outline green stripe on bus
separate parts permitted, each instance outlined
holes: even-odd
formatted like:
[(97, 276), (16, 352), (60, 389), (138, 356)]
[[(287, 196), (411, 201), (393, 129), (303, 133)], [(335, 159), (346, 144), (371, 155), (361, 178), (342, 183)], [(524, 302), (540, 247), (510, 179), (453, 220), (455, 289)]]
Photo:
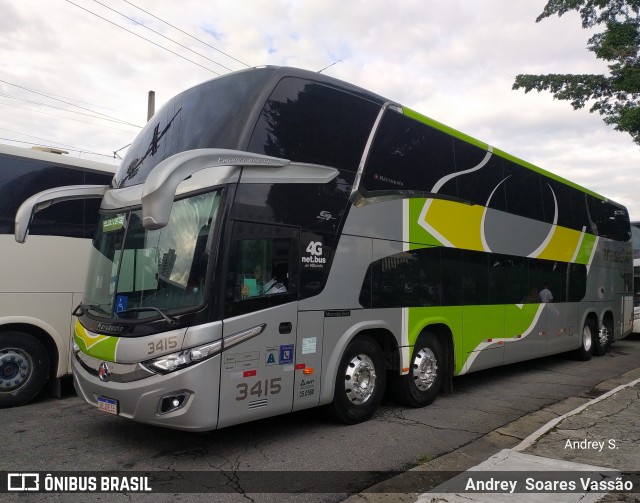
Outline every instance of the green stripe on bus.
[(578, 253), (575, 262), (581, 264), (588, 265), (592, 255), (596, 240), (596, 236), (590, 234), (584, 233), (582, 242)]

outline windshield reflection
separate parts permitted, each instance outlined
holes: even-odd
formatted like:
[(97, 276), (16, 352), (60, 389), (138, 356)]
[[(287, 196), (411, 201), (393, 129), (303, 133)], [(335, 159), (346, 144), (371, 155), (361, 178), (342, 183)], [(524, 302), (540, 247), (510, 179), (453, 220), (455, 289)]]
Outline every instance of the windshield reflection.
[(204, 285), (212, 238), (211, 231), (215, 226), (220, 200), (220, 192), (215, 191), (174, 202), (168, 225), (160, 230), (147, 230), (142, 226), (142, 210), (101, 216), (93, 245), (83, 304), (92, 315), (102, 317), (106, 315), (129, 319), (142, 319), (183, 310), (201, 305), (204, 300)]

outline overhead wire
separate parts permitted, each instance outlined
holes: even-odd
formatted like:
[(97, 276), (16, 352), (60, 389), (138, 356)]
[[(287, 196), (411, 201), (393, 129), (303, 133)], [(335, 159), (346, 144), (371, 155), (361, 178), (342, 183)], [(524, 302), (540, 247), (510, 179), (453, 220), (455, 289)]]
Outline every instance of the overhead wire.
[[(23, 136), (31, 138), (36, 139), (42, 140), (48, 143), (55, 143), (55, 144), (71, 148), (75, 148), (71, 145), (70, 145), (60, 142), (36, 136), (23, 133), (9, 129), (0, 127), (0, 130), (5, 131)], [(14, 141), (18, 142), (18, 140), (11, 140), (9, 141)]]
[(76, 98), (68, 97), (54, 93), (48, 92), (47, 94), (52, 98), (50, 99), (55, 99), (56, 97), (65, 99), (70, 100), (73, 102), (85, 104), (94, 107), (101, 109), (108, 110), (114, 112), (125, 115), (133, 115), (129, 112), (124, 112), (121, 110), (90, 102), (81, 100)]
[(74, 121), (92, 125), (129, 133), (135, 133), (135, 132), (113, 127), (105, 125), (98, 124), (69, 117), (62, 116), (42, 111), (18, 106), (7, 103), (3, 103), (2, 105), (11, 107), (23, 110), (25, 110), (55, 117)]
[(115, 9), (106, 5), (98, 0), (92, 0), (96, 3), (111, 11), (148, 30), (165, 39), (170, 41), (179, 46), (229, 71), (233, 71), (232, 69), (196, 51), (173, 39), (168, 37), (161, 33)]
[(221, 74), (190, 59), (157, 43), (138, 34), (90, 10), (75, 3), (70, 0), (65, 0), (69, 3), (75, 6), (80, 9), (85, 11), (115, 26), (160, 48), (183, 59), (204, 69), (216, 75), (220, 76)]
[(141, 126), (107, 115), (73, 103), (57, 98), (55, 98), (48, 94), (43, 92), (4, 80), (0, 78), (0, 82), (40, 95), (56, 101), (58, 101), (77, 108), (99, 115), (114, 121), (122, 123), (122, 124), (140, 128)]
[(105, 121), (114, 122), (125, 125), (129, 125), (133, 127), (142, 127), (117, 119), (113, 118), (113, 119), (92, 114), (71, 110), (44, 103), (23, 98), (2, 93), (0, 93), (0, 97), (4, 97), (6, 98), (33, 104), (67, 112), (85, 116)]
[(206, 42), (201, 40), (185, 31), (142, 8), (138, 6), (127, 0), (122, 0), (126, 3), (137, 9), (158, 20), (166, 24), (172, 28), (207, 46), (212, 49), (237, 62), (243, 65), (249, 69), (250, 65), (220, 50)]
[[(7, 98), (47, 107), (66, 112), (82, 115), (100, 120), (105, 120), (139, 128), (143, 127), (65, 100), (71, 100), (107, 109), (101, 106), (62, 96), (43, 92), (0, 79), (0, 82), (7, 84), (86, 111), (91, 113), (84, 113), (5, 94), (0, 95)], [(65, 1), (79, 8), (164, 50), (217, 75), (221, 74), (132, 31), (96, 13), (69, 0)], [(240, 60), (179, 28), (165, 20), (126, 0), (122, 0), (128, 4), (189, 37), (205, 45), (215, 51), (247, 67), (251, 66)], [(141, 26), (199, 56), (229, 71), (234, 70), (170, 38), (116, 10), (109, 7), (98, 0), (93, 0), (98, 4)], [(130, 131), (89, 122), (32, 109), (4, 103), (4, 105), (16, 108), (88, 124), (130, 133)], [(109, 157), (105, 154), (100, 154), (83, 149), (79, 149), (63, 143), (29, 135), (25, 136), (65, 146), (71, 150)], [(17, 134), (25, 134), (2, 128), (1, 129)], [(21, 143), (30, 143), (7, 139), (5, 140)]]

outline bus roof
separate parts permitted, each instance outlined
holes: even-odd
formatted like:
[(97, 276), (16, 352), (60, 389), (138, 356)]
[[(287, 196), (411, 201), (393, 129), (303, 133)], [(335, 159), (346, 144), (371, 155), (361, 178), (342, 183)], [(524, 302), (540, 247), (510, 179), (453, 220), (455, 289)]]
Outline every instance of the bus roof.
[[(221, 89), (223, 93), (237, 93), (226, 101), (235, 102), (235, 106), (225, 105), (231, 109), (223, 114), (217, 111), (209, 119), (219, 119), (225, 124), (214, 126), (225, 130), (217, 137), (218, 142), (214, 145), (182, 145), (178, 150), (188, 150), (192, 148), (223, 148), (243, 150), (253, 129), (259, 113), (280, 80), (287, 78), (297, 78), (328, 85), (360, 97), (378, 105), (390, 104), (402, 109), (405, 115), (486, 151), (490, 145), (406, 107), (397, 102), (347, 82), (320, 73), (289, 67), (263, 66), (238, 71), (209, 80), (185, 90), (171, 99), (168, 103), (171, 113), (165, 110), (166, 117), (160, 128), (169, 129), (170, 123), (180, 112), (184, 112), (181, 101), (183, 96), (202, 95), (199, 105), (206, 107), (212, 98), (210, 92)], [(127, 183), (141, 183), (140, 175), (144, 176), (145, 168), (139, 169), (146, 158), (159, 133), (150, 128), (153, 118), (134, 141), (122, 165), (124, 170), (127, 164), (131, 165), (127, 170), (127, 177), (136, 178)], [(593, 191), (494, 147), (493, 154), (601, 200), (609, 202), (617, 206), (622, 206)], [(158, 162), (167, 156), (177, 152), (171, 151), (159, 156)], [(225, 81), (235, 83), (222, 90), (222, 85)], [(118, 173), (116, 179), (125, 180), (125, 173)], [(153, 161), (146, 169), (146, 173), (155, 165)], [(241, 81), (242, 92), (237, 90)], [(290, 159), (295, 162), (302, 159)], [(160, 131), (161, 138), (165, 131)]]
[(47, 152), (40, 150), (12, 146), (4, 144), (0, 144), (0, 155), (7, 155), (24, 158), (39, 160), (67, 165), (98, 172), (115, 173), (119, 166), (90, 160), (82, 158), (72, 157), (61, 154)]

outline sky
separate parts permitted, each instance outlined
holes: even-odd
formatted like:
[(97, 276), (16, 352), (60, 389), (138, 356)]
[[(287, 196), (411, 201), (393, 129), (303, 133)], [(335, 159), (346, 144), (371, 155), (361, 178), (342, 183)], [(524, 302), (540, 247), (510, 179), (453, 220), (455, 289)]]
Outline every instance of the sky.
[(361, 86), (627, 206), (632, 220), (640, 220), (639, 180), (640, 150), (628, 134), (618, 132), (586, 109), (574, 111), (568, 102), (554, 100), (549, 93), (514, 91), (511, 86), (517, 74), (576, 73), (606, 73), (606, 65), (585, 48), (591, 32), (582, 28), (577, 12), (535, 22), (547, 0), (179, 0), (0, 0), (0, 143), (30, 148), (34, 144), (66, 149), (72, 155), (117, 165), (129, 145), (146, 122), (148, 91), (155, 91), (156, 109), (178, 93), (201, 82), (250, 66), (271, 65), (293, 66), (323, 73)]

